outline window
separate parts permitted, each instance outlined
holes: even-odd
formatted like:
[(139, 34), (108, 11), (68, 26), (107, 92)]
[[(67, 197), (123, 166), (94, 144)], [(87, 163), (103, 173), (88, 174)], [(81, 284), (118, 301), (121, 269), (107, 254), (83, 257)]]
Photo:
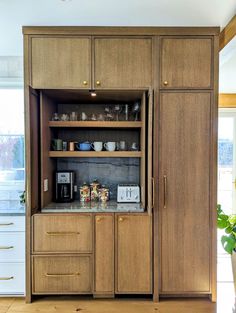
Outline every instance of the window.
[(18, 210), (21, 207), (19, 198), (25, 188), (25, 171), (24, 148), (24, 106), (23, 89), (18, 89), (9, 88), (5, 89), (0, 89), (0, 211)]

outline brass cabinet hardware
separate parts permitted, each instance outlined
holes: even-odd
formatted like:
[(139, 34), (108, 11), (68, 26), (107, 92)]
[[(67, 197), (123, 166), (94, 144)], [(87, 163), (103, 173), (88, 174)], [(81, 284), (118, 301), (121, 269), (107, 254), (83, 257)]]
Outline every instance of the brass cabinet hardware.
[(10, 280), (14, 279), (14, 276), (10, 276), (12, 277), (0, 277), (0, 280)]
[(81, 233), (77, 232), (46, 232), (47, 235), (56, 236), (71, 235), (78, 235)]
[(123, 222), (124, 220), (124, 218), (123, 217), (119, 217), (119, 222)]
[(88, 83), (85, 79), (83, 82), (84, 87), (85, 86), (89, 84)]
[(168, 84), (168, 81), (164, 81), (163, 84), (165, 86), (169, 85)]
[(98, 222), (100, 222), (102, 219), (102, 217), (97, 217), (96, 220)]
[(167, 205), (166, 201), (167, 201), (166, 197), (167, 199), (167, 177), (165, 174), (163, 178), (164, 178), (164, 208), (166, 208), (166, 203)]
[(102, 85), (101, 84), (101, 83), (98, 79), (96, 82), (97, 87), (98, 86)]
[(0, 224), (0, 226), (10, 226), (15, 224), (11, 222), (10, 223), (6, 223)]
[(0, 246), (0, 250), (5, 250), (12, 249), (15, 247), (13, 246)]
[(155, 182), (153, 176), (152, 178), (152, 208), (154, 208), (155, 202)]
[(57, 276), (68, 277), (78, 276), (81, 274), (78, 272), (74, 272), (76, 273), (58, 273), (54, 274), (48, 273), (45, 274), (46, 277), (59, 277)]

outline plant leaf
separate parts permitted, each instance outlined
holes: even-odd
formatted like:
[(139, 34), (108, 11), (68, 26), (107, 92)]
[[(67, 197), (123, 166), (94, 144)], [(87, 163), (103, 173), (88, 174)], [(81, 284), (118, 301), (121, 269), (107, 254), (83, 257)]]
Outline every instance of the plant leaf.
[(228, 221), (223, 220), (219, 220), (218, 218), (217, 223), (217, 227), (221, 229), (224, 229), (228, 227), (229, 225)]
[(223, 237), (222, 235), (221, 242), (224, 249), (227, 253), (232, 254), (235, 247), (236, 241), (235, 237), (232, 235), (228, 236), (224, 235)]

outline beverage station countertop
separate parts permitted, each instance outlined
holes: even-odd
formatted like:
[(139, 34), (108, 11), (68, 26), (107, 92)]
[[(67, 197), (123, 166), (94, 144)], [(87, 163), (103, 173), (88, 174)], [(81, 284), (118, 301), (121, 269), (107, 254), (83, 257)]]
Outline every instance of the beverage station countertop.
[(136, 212), (144, 212), (144, 208), (141, 203), (118, 203), (115, 201), (109, 201), (104, 203), (100, 202), (88, 202), (86, 203), (78, 201), (72, 201), (74, 202), (66, 203), (51, 203), (47, 206), (43, 208), (42, 208), (41, 212), (44, 213), (64, 212), (66, 213), (71, 212), (69, 213), (79, 212), (83, 213), (88, 212), (105, 212), (103, 213), (110, 212), (119, 212), (123, 213)]

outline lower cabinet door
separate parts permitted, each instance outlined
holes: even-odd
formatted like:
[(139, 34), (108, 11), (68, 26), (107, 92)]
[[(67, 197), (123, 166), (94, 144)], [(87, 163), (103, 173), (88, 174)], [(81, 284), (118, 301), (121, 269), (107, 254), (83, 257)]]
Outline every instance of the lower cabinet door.
[(123, 214), (117, 216), (116, 223), (116, 293), (151, 294), (152, 292), (152, 260), (151, 256), (152, 248), (151, 239), (152, 229), (151, 216), (144, 214), (139, 214), (127, 215)]
[(0, 263), (0, 294), (5, 295), (13, 295), (22, 294), (22, 296), (25, 292), (25, 264), (23, 263), (13, 263), (7, 262), (9, 263)]
[(94, 288), (95, 294), (101, 294), (105, 295), (114, 294), (114, 214), (105, 215), (104, 213), (100, 215), (96, 215), (95, 220), (95, 272), (94, 270), (95, 276), (95, 281)]
[(91, 257), (86, 255), (82, 256), (33, 256), (33, 293), (36, 294), (83, 294), (81, 293), (90, 294), (92, 291), (92, 274)]

